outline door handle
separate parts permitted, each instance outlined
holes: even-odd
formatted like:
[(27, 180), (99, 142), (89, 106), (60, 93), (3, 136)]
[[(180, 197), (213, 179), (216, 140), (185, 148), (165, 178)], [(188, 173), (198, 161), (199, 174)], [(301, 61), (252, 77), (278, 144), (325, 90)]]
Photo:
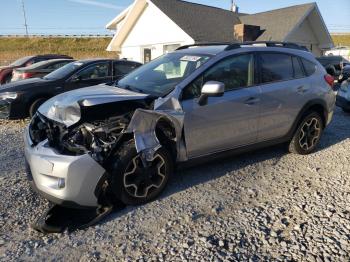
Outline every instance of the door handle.
[(253, 105), (261, 101), (260, 100), (260, 99), (255, 97), (251, 97), (247, 99), (247, 101), (246, 99), (244, 103), (247, 105)]

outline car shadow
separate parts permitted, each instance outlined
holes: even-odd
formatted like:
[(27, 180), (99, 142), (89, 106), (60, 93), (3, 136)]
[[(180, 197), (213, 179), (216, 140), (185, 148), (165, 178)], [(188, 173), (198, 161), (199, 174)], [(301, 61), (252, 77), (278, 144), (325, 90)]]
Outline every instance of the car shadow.
[[(274, 163), (272, 165), (277, 164), (284, 155), (288, 154), (288, 153), (286, 144), (282, 144), (257, 150), (255, 151), (234, 156), (229, 156), (209, 161), (199, 165), (185, 168), (178, 169), (170, 179), (167, 187), (158, 199), (159, 200), (167, 198), (172, 195), (197, 185), (206, 183), (226, 175), (234, 176), (238, 170), (243, 169), (250, 165), (273, 159)], [(344, 113), (341, 109), (337, 108), (332, 122), (325, 130), (321, 139), (318, 149), (315, 153), (322, 151), (345, 140), (350, 138), (350, 114)], [(140, 208), (140, 206), (129, 207), (117, 209), (111, 215), (104, 219), (101, 223), (111, 221), (128, 213)]]
[[(261, 149), (253, 152), (240, 154), (241, 155), (223, 157), (215, 160), (208, 161), (204, 164), (183, 168), (176, 170), (172, 177), (171, 177), (165, 190), (156, 200), (161, 200), (169, 197), (172, 195), (190, 188), (219, 178), (228, 174), (234, 176), (235, 172), (247, 166), (268, 160), (273, 159), (275, 164), (287, 153), (285, 145), (278, 145), (272, 147)], [(114, 210), (114, 212), (100, 222), (102, 224), (116, 219), (136, 210), (142, 206), (129, 206), (126, 208), (121, 207)]]
[(316, 152), (322, 151), (343, 141), (350, 138), (350, 114), (348, 113), (343, 112), (339, 107), (336, 107), (334, 116), (332, 121), (326, 129), (325, 129), (323, 134), (319, 145)]

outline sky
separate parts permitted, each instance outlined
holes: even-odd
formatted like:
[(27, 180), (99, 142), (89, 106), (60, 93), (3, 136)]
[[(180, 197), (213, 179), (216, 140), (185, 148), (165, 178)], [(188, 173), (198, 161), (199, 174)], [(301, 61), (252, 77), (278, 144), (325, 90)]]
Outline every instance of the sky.
[[(105, 29), (105, 25), (116, 16), (124, 9), (134, 1), (132, 0), (23, 0), (25, 8), (29, 34), (111, 34), (111, 32)], [(263, 0), (234, 0), (239, 7), (239, 11), (245, 13), (256, 13), (314, 1), (317, 3), (330, 32), (350, 32), (350, 0)], [(24, 20), (22, 9), (21, 0), (0, 0), (0, 35), (9, 34), (25, 34)], [(188, 1), (229, 9), (232, 0), (189, 0)]]

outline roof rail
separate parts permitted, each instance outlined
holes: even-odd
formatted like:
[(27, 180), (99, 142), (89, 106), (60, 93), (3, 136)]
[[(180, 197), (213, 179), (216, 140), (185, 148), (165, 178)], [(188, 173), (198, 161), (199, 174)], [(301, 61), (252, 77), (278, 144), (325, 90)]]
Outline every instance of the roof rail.
[(204, 42), (200, 43), (196, 43), (194, 44), (181, 46), (175, 50), (180, 50), (187, 49), (193, 47), (209, 46), (222, 45), (230, 45), (233, 43), (229, 42)]
[(187, 49), (193, 47), (209, 46), (220, 45), (227, 45), (227, 46), (224, 51), (227, 51), (239, 48), (246, 46), (260, 46), (262, 45), (268, 47), (281, 47), (295, 49), (306, 51), (310, 51), (304, 46), (302, 46), (295, 43), (289, 42), (268, 41), (251, 41), (247, 42), (216, 42), (198, 43), (190, 45), (185, 45), (178, 48), (175, 50), (180, 50)]
[(262, 45), (268, 47), (281, 47), (295, 49), (306, 51), (310, 51), (304, 46), (302, 46), (295, 43), (289, 42), (268, 41), (267, 41), (248, 41), (250, 42), (234, 43), (230, 45), (225, 48), (226, 51), (229, 50), (235, 49), (244, 46), (260, 46)]

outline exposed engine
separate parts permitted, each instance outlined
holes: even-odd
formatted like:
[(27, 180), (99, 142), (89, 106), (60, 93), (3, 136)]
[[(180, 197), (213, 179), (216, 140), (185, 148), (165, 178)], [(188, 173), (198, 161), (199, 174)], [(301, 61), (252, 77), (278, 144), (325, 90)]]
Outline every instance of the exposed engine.
[(110, 154), (115, 145), (117, 145), (123, 133), (130, 122), (131, 112), (123, 115), (111, 117), (105, 120), (97, 120), (80, 124), (71, 128), (67, 128), (63, 125), (47, 119), (37, 114), (32, 120), (29, 130), (32, 141), (36, 144), (48, 138), (49, 146), (54, 148), (63, 154), (74, 155), (89, 154), (98, 162), (103, 162)]

